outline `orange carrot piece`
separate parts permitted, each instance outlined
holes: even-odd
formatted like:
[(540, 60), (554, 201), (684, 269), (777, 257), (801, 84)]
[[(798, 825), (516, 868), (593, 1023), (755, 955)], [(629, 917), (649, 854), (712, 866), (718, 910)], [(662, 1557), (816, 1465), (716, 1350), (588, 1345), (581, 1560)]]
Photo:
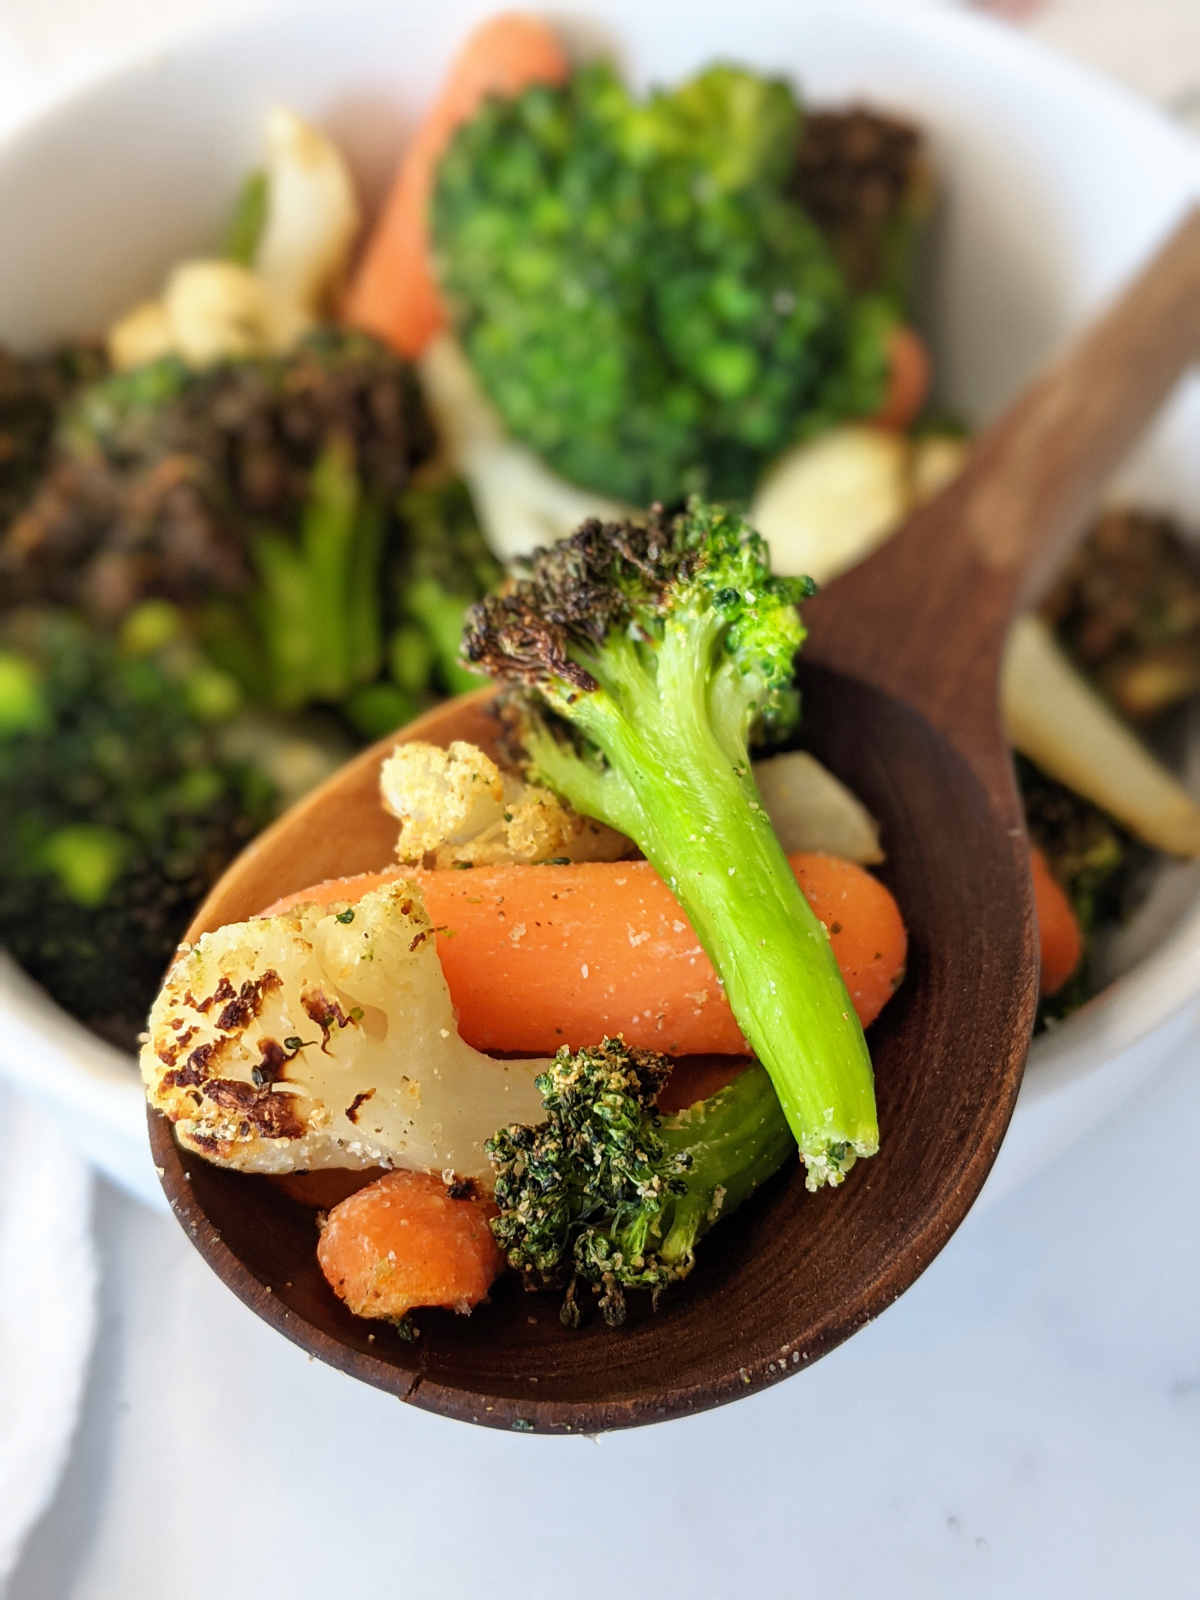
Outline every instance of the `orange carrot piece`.
[[(678, 904), (648, 862), (638, 861), (554, 866), (506, 866), (458, 871), (413, 871), (438, 934), (438, 951), (464, 1039), (482, 1051), (538, 1054), (596, 1043), (606, 1034), (622, 1034), (628, 1043), (675, 1055), (746, 1054), (748, 1049), (709, 961)], [(809, 852), (790, 858), (801, 888), (830, 933), (833, 950), (863, 1026), (875, 1019), (903, 977), (907, 934), (890, 891), (863, 869), (837, 857)], [(280, 902), (273, 911), (298, 902), (355, 899), (399, 873), (393, 871), (327, 883)]]
[(505, 1263), (488, 1225), (496, 1206), (480, 1196), (452, 1198), (444, 1181), (435, 1174), (394, 1170), (346, 1198), (330, 1211), (316, 1247), (320, 1268), (333, 1290), (357, 1316), (395, 1319), (418, 1307), (439, 1307), (465, 1313), (482, 1301)]
[(569, 62), (556, 33), (538, 18), (507, 12), (484, 23), (471, 35), (455, 60), (439, 96), (410, 144), (347, 292), (343, 309), (346, 320), (382, 338), (406, 356), (414, 359), (447, 322), (431, 267), (428, 210), (437, 164), (456, 128), (471, 117), (487, 95), (514, 96), (535, 83), (560, 84), (569, 76)]
[(891, 429), (904, 430), (910, 425), (920, 411), (928, 392), (930, 377), (930, 357), (926, 346), (914, 329), (906, 325), (898, 325), (888, 336), (888, 352), (890, 367), (888, 386), (882, 406), (872, 420), (881, 426)]
[(1041, 955), (1041, 990), (1044, 995), (1053, 995), (1060, 990), (1077, 969), (1083, 954), (1083, 934), (1073, 908), (1065, 891), (1052, 874), (1043, 852), (1035, 846), (1030, 852)]

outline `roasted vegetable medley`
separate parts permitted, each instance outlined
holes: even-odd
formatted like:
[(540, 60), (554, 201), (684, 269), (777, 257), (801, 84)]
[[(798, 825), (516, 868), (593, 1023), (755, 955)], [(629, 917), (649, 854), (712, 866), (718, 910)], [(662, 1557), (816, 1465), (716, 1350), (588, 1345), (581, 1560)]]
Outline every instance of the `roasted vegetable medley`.
[[(808, 107), (789, 82), (725, 62), (639, 95), (606, 62), (572, 62), (548, 25), (505, 16), (469, 40), (366, 235), (352, 175), (333, 142), (286, 109), (269, 114), (262, 166), (248, 176), (210, 258), (182, 262), (112, 323), (52, 352), (0, 356), (0, 941), (60, 1003), (106, 1037), (131, 1046), (188, 916), (226, 863), (275, 813), (359, 746), (519, 659), (510, 594), (479, 615), (462, 652), (463, 614), (501, 584), (515, 557), (571, 536), (593, 516), (645, 531), (700, 491), (766, 535), (777, 583), (836, 576), (960, 467), (966, 432), (938, 421), (913, 290), (939, 186), (920, 127), (869, 106)], [(1165, 516), (1109, 511), (1015, 645), (1010, 715), (1033, 832), (1086, 946), (1134, 903), (1152, 850), (1200, 853), (1200, 813), (1154, 752), (1200, 684), (1200, 587), (1193, 547)], [(464, 755), (475, 797), (427, 863), (485, 866), (556, 850), (603, 859), (640, 849), (670, 870), (652, 799), (630, 800), (613, 769), (638, 760), (604, 744), (605, 772), (574, 754), (567, 723), (585, 723), (589, 704), (567, 695), (545, 725), (509, 695), (509, 733), (524, 738), (526, 770), (491, 771)], [(737, 737), (803, 736), (781, 712), (791, 635), (779, 642), (779, 677)], [(1058, 1016), (1085, 998), (1100, 969), (1086, 955), (1046, 1011)], [(833, 799), (843, 841), (872, 827)], [(624, 595), (639, 630), (658, 602)]]

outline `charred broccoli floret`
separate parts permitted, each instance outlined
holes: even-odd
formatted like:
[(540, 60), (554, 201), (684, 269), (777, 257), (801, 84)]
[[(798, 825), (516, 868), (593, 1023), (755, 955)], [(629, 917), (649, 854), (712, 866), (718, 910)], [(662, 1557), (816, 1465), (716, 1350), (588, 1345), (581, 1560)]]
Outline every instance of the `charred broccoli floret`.
[(774, 577), (765, 542), (729, 511), (693, 502), (685, 513), (669, 519), (656, 509), (644, 526), (585, 523), (573, 537), (533, 555), (528, 578), (472, 608), (463, 639), (466, 660), (512, 687), (506, 712), (531, 777), (635, 842), (678, 897), (721, 979), (734, 1014), (772, 1080), (807, 1167), (809, 1187), (840, 1182), (856, 1158), (879, 1148), (870, 1055), (825, 932), (802, 894), (760, 801), (750, 766), (750, 737), (786, 735), (799, 719), (792, 664), (805, 634), (797, 604), (813, 591), (809, 580)]
[(0, 572), (17, 600), (69, 604), (108, 622), (123, 615), (140, 599), (155, 597), (190, 605), (220, 594), (244, 596), (259, 580), (258, 536), (264, 527), (293, 538), (308, 510), (313, 471), (332, 447), (350, 463), (363, 500), (384, 506), (407, 485), (414, 466), (432, 454), (434, 439), (409, 365), (365, 335), (322, 329), (285, 356), (224, 362), (197, 371), (172, 355), (84, 388), (60, 420), (56, 460), (27, 510), (9, 527), (0, 544)]
[(793, 193), (831, 243), (852, 290), (884, 294), (899, 309), (906, 309), (912, 293), (917, 247), (933, 209), (937, 187), (921, 132), (915, 125), (859, 105), (841, 110), (813, 111), (805, 117), (793, 175)]
[(209, 666), (129, 650), (64, 614), (10, 617), (0, 643), (0, 942), (64, 1007), (113, 1041), (132, 1046), (168, 960), (195, 907), (225, 865), (273, 815), (277, 805), (277, 787), (261, 768), (226, 754), (222, 730), (239, 705), (236, 686)]
[(70, 604), (109, 627), (150, 597), (182, 606), (195, 640), (239, 680), (249, 701), (285, 712), (319, 704), (336, 708), (359, 734), (375, 736), (412, 717), (437, 694), (458, 689), (467, 679), (456, 659), (463, 610), (495, 581), (498, 569), (487, 553), (465, 490), (457, 483), (415, 490), (411, 479), (433, 451), (433, 434), (408, 364), (365, 335), (328, 329), (312, 335), (286, 356), (228, 361), (194, 370), (172, 355), (83, 388), (60, 421), (56, 457), (33, 500), (0, 539), (0, 578), (7, 582), (7, 601)]
[(561, 1317), (570, 1326), (578, 1325), (583, 1311), (580, 1298), (590, 1289), (606, 1322), (616, 1326), (625, 1320), (627, 1290), (649, 1290), (656, 1305), (662, 1292), (691, 1273), (698, 1241), (719, 1220), (731, 1214), (788, 1159), (795, 1146), (768, 1076), (755, 1064), (720, 1091), (684, 1111), (661, 1117), (653, 1103), (671, 1068), (668, 1059), (608, 1038), (596, 1049), (560, 1050), (550, 1069), (536, 1080), (547, 1116), (539, 1125), (509, 1125), (487, 1143), (496, 1176), (494, 1234), (511, 1267), (519, 1271), (530, 1288), (566, 1288)]
[(0, 348), (0, 533), (23, 510), (51, 455), (59, 412), (80, 385), (102, 376), (106, 364), (101, 350), (84, 345), (28, 357)]
[(747, 502), (763, 466), (786, 445), (840, 417), (871, 414), (882, 401), (887, 378), (886, 337), (896, 315), (885, 297), (856, 297), (848, 288), (832, 249), (791, 190), (802, 112), (788, 84), (730, 66), (713, 66), (679, 87), (637, 101), (606, 64), (581, 67), (562, 88), (538, 86), (512, 99), (492, 99), (458, 131), (438, 169), (432, 219), (438, 273), (469, 361), (511, 431), (567, 480), (635, 504), (679, 501), (691, 490)]

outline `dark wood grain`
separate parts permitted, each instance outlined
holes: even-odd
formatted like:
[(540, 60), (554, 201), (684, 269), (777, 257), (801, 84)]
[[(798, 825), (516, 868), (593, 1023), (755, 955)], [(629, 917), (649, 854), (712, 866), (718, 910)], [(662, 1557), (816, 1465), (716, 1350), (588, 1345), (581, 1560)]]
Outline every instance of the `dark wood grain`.
[[(873, 558), (812, 603), (810, 644), (800, 670), (807, 743), (880, 817), (889, 858), (882, 872), (903, 908), (911, 939), (908, 979), (871, 1033), (883, 1147), (836, 1191), (807, 1195), (797, 1166), (708, 1239), (696, 1271), (653, 1318), (637, 1313), (625, 1329), (563, 1330), (552, 1298), (524, 1295), (510, 1283), (469, 1319), (426, 1313), (418, 1343), (347, 1314), (316, 1267), (314, 1214), (268, 1182), (224, 1171), (180, 1153), (163, 1118), (150, 1114), (150, 1138), (173, 1210), (221, 1279), (266, 1320), (315, 1356), (413, 1403), (460, 1419), (523, 1431), (590, 1432), (682, 1415), (737, 1398), (802, 1369), (885, 1309), (925, 1269), (966, 1214), (991, 1166), (1015, 1102), (1036, 1008), (1037, 952), (1023, 823), (996, 708), (996, 680), (1005, 627), (1047, 548), (1065, 549), (1092, 494), (1194, 349), (1200, 266), (1200, 225), (1194, 215), (1140, 283), (974, 450), (971, 472)], [(267, 832), (233, 865), (197, 916), (190, 938), (320, 879), (379, 866), (389, 859), (395, 828), (377, 803), (377, 771), (391, 739), (369, 750)], [(485, 694), (447, 704), (405, 731), (436, 742), (491, 737)]]

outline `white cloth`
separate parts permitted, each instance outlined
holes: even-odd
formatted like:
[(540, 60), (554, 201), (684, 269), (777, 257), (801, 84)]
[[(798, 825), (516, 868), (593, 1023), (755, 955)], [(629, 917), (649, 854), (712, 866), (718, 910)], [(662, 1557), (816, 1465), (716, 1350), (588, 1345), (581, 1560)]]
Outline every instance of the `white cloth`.
[(91, 1178), (88, 1166), (64, 1138), (49, 1113), (7, 1086), (0, 1085), (0, 1589), (13, 1569), (26, 1534), (51, 1499), (65, 1464), (80, 1406), (96, 1321), (96, 1264), (91, 1232)]

